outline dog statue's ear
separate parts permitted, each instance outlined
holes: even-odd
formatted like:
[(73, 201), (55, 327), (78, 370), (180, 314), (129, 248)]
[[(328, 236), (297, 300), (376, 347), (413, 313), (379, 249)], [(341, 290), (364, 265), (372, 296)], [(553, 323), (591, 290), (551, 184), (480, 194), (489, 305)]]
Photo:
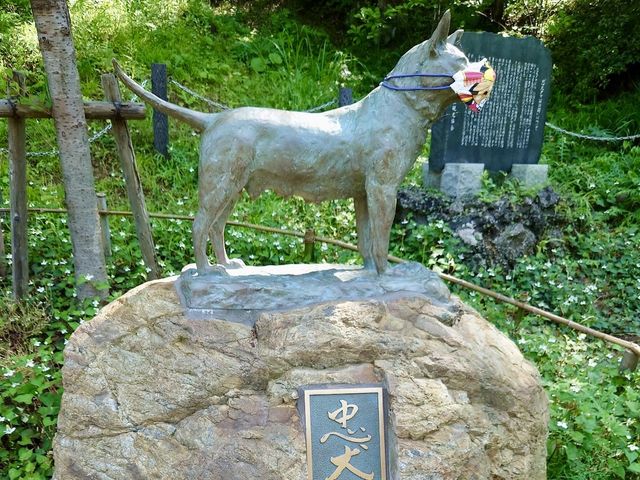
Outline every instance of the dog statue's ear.
[(461, 39), (464, 32), (462, 29), (458, 29), (447, 38), (447, 43), (454, 45), (459, 46), (460, 44)]
[(447, 40), (448, 35), (450, 27), (450, 19), (451, 17), (450, 10), (447, 10), (444, 14), (434, 32), (429, 42), (429, 52), (430, 56), (436, 56), (441, 48)]

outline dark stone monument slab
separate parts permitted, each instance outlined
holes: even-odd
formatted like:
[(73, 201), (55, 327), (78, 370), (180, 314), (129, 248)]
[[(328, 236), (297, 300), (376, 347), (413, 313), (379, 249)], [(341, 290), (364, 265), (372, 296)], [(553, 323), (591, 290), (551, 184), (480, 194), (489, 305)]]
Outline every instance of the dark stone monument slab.
[(386, 422), (388, 409), (386, 405), (386, 391), (382, 385), (316, 385), (301, 388), (300, 402), (301, 417), (304, 422), (307, 450), (308, 480), (345, 479), (382, 480), (388, 479), (388, 442), (386, 436)]
[(463, 33), (461, 47), (471, 61), (478, 61), (486, 57), (496, 72), (496, 82), (491, 96), (480, 113), (474, 113), (459, 102), (449, 107), (443, 117), (433, 125), (429, 165), (430, 171), (440, 173), (447, 163), (483, 163), (489, 171), (510, 171), (513, 164), (534, 164), (538, 162), (542, 146), (547, 104), (550, 93), (550, 81), (552, 65), (550, 52), (534, 37), (516, 38), (483, 32), (479, 33)]

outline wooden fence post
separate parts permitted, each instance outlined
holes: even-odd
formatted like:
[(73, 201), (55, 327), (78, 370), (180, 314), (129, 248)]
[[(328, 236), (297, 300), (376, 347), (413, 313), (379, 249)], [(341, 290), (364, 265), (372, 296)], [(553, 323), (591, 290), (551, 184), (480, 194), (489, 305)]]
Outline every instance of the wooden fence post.
[[(12, 248), (12, 267), (13, 295), (16, 300), (22, 300), (27, 294), (29, 276), (28, 265), (27, 218), (27, 207), (26, 152), (25, 119), (18, 117), (8, 118), (8, 131), (10, 186), (10, 209)], [(18, 84), (20, 93), (24, 93), (25, 83), (25, 78), (23, 74), (14, 71), (14, 79)]]
[[(126, 120), (115, 118), (112, 122), (112, 130), (125, 180), (128, 197), (130, 202), (142, 255), (145, 264), (149, 270), (147, 279), (156, 279), (160, 277), (155, 251), (154, 243), (143, 191), (136, 165), (135, 156)], [(106, 98), (117, 105), (122, 100), (116, 77), (112, 74), (105, 74), (100, 77)]]
[(623, 355), (623, 357), (620, 366), (620, 371), (622, 372), (629, 371), (633, 372), (637, 369), (640, 358), (633, 352), (629, 350), (626, 350)]
[(108, 214), (104, 213), (100, 213), (107, 210), (107, 206), (106, 195), (104, 192), (99, 192), (96, 194), (97, 200), (97, 204), (98, 212), (100, 216), (100, 222), (103, 246), (105, 257), (111, 257), (112, 253), (111, 243), (110, 228), (108, 218)]
[(303, 262), (307, 263), (316, 262), (316, 257), (315, 245), (316, 237), (314, 229), (307, 229), (304, 235), (303, 241), (304, 245)]
[(338, 103), (340, 107), (352, 104), (353, 102), (353, 92), (351, 88), (344, 87), (340, 87), (339, 94)]
[[(168, 129), (168, 118), (165, 114), (153, 109), (153, 118), (154, 146), (155, 150), (166, 158), (169, 156), (168, 149), (168, 140), (169, 136)], [(151, 73), (152, 93), (164, 100), (167, 100), (167, 74), (166, 65), (155, 63), (151, 65)]]
[[(6, 253), (3, 229), (0, 224), (0, 278), (4, 278), (7, 276)], [(0, 195), (0, 203), (2, 203), (2, 195)], [(1, 216), (4, 217), (4, 215)]]

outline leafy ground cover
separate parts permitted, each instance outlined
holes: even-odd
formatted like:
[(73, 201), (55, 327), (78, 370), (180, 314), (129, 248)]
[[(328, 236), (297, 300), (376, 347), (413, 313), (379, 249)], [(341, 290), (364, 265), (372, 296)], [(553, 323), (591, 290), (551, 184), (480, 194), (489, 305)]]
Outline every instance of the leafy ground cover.
[[(87, 98), (100, 98), (99, 77), (115, 55), (138, 80), (147, 79), (150, 62), (165, 62), (174, 79), (229, 106), (254, 105), (305, 110), (335, 98), (339, 85), (353, 86), (356, 99), (364, 94), (384, 72), (368, 72), (365, 61), (336, 50), (323, 32), (303, 25), (281, 9), (258, 21), (243, 10), (224, 3), (214, 8), (202, 1), (122, 2), (74, 2), (72, 9), (80, 71)], [(551, 183), (564, 197), (559, 210), (567, 222), (560, 239), (541, 241), (535, 254), (522, 258), (510, 272), (498, 267), (472, 268), (465, 263), (465, 248), (443, 223), (396, 225), (392, 235), (392, 252), (558, 313), (573, 320), (613, 332), (637, 336), (640, 299), (640, 145), (629, 142), (601, 145), (548, 132), (542, 160), (550, 165)], [(62, 389), (60, 371), (65, 341), (80, 324), (91, 319), (100, 306), (97, 300), (77, 301), (73, 282), (70, 240), (64, 216), (32, 215), (29, 220), (30, 302), (17, 306), (10, 300), (10, 278), (0, 278), (0, 477), (14, 479), (48, 479), (52, 472), (51, 446)], [(620, 374), (617, 369), (621, 351), (473, 293), (451, 288), (511, 337), (540, 370), (551, 401), (549, 479), (640, 479), (639, 372)], [(189, 215), (196, 210), (197, 138), (186, 127), (172, 125), (171, 159), (153, 154), (149, 121), (131, 123), (141, 176), (150, 211)], [(313, 227), (317, 234), (355, 243), (354, 213), (352, 203), (341, 200), (312, 206), (297, 199), (283, 201), (267, 191), (256, 203), (243, 196), (231, 219), (301, 231)], [(549, 120), (571, 130), (599, 134), (622, 135), (640, 132), (639, 90), (587, 107), (559, 97), (554, 97)], [(46, 100), (36, 40), (26, 13), (18, 8), (0, 14), (1, 35), (19, 39), (11, 50), (0, 44), (0, 66), (26, 69), (31, 97)], [(230, 253), (256, 265), (301, 262), (304, 248), (301, 239), (229, 227), (227, 238)], [(144, 281), (146, 276), (130, 217), (110, 217), (113, 253), (108, 263), (112, 299)], [(152, 225), (163, 274), (171, 276), (191, 261), (190, 223), (185, 220), (154, 219)], [(63, 207), (60, 167), (56, 157), (29, 157), (29, 206)], [(112, 139), (103, 135), (92, 147), (98, 189), (106, 192), (112, 209), (127, 209), (126, 195)], [(53, 129), (49, 121), (28, 122), (29, 150), (44, 151), (55, 148)], [(515, 202), (529, 195), (512, 183), (487, 180), (481, 197), (489, 200), (505, 196)], [(318, 261), (358, 263), (356, 254), (324, 244), (317, 249)], [(172, 86), (171, 100), (205, 110), (208, 105)], [(3, 206), (8, 206), (8, 164), (0, 153), (0, 190)], [(405, 183), (419, 184), (418, 164)], [(9, 238), (8, 217), (2, 216), (0, 222), (5, 238)], [(0, 148), (5, 147), (6, 123), (0, 123)]]

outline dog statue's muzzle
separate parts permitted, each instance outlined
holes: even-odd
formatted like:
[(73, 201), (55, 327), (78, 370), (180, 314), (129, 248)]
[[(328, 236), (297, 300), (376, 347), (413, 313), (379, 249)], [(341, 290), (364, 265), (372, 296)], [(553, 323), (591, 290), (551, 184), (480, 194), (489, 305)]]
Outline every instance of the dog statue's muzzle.
[[(398, 74), (386, 76), (380, 84), (382, 86), (391, 90), (400, 91), (441, 90), (450, 88), (457, 94), (462, 102), (475, 112), (479, 112), (488, 98), (495, 82), (496, 74), (486, 58), (478, 62), (470, 63), (467, 68), (454, 74), (434, 74), (428, 73)], [(401, 86), (390, 83), (393, 80), (409, 78), (417, 78), (442, 78), (453, 79), (452, 83), (447, 85), (425, 86), (421, 85), (417, 86)]]

